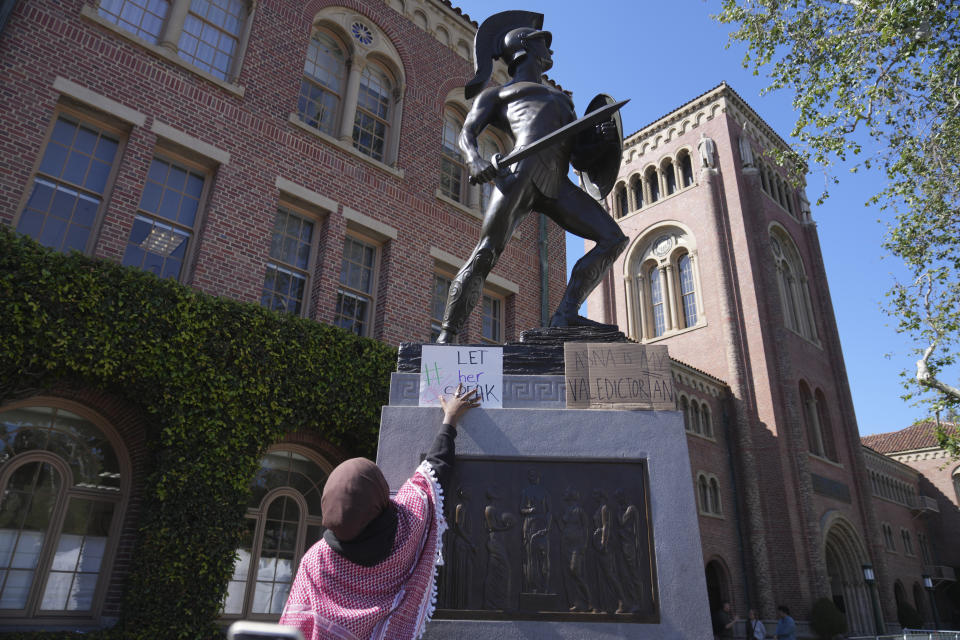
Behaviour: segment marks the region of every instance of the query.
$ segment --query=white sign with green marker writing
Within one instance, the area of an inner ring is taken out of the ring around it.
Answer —
[[[503,354],[502,347],[493,347],[446,345],[423,345],[422,349],[419,391],[419,406],[440,406],[440,395],[450,396],[455,392],[458,384],[462,383],[465,391],[477,389],[481,400],[481,406],[485,408],[502,408],[503,370]]]

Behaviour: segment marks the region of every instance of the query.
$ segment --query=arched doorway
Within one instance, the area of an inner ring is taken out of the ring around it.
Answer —
[[[863,578],[863,567],[869,560],[860,537],[852,525],[841,517],[837,517],[829,524],[824,537],[824,556],[830,583],[833,601],[845,616],[849,632],[853,635],[868,635],[874,633],[875,627],[872,616],[871,594]]]
[[[723,602],[731,600],[729,587],[730,583],[729,578],[729,573],[721,560],[715,559],[707,563],[705,570],[706,582],[707,587],[710,611],[712,613],[718,610],[722,607]]]

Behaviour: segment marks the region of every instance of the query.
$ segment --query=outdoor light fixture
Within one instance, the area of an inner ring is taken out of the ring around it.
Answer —
[[[939,619],[936,600],[934,592],[935,590],[935,586],[930,575],[923,573],[922,578],[923,586],[927,589],[934,621],[934,628],[939,630]]]
[[[873,568],[871,564],[863,564],[862,567],[865,582],[871,584],[875,582],[875,574]]]
[[[931,590],[934,588],[933,584],[932,579],[929,575],[925,574],[921,576],[923,585],[927,590]]]

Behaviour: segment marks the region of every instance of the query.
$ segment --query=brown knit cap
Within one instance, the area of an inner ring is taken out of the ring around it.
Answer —
[[[335,468],[326,481],[321,499],[322,525],[333,532],[339,541],[346,542],[352,540],[390,504],[389,487],[379,467],[367,458],[354,458],[344,462]]]

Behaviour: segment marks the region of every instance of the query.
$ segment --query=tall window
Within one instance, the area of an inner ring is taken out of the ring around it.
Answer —
[[[697,320],[696,299],[693,272],[690,256],[685,253],[678,261],[678,269],[680,281],[680,288],[685,326],[689,327],[696,326]]]
[[[671,160],[667,159],[664,163],[661,168],[665,180],[666,194],[670,195],[676,192],[677,188],[676,175],[674,170],[674,166]]]
[[[708,405],[704,403],[701,408],[701,420],[703,428],[703,434],[709,437],[713,437],[711,417],[710,411]]]
[[[99,15],[122,28],[147,41],[156,44],[161,34],[164,22],[169,12],[170,6],[169,0],[101,0],[98,9]]]
[[[886,550],[893,552],[895,552],[896,548],[894,536],[891,525],[885,522],[881,524],[881,526]]]
[[[94,238],[94,231],[115,166],[119,147],[119,138],[114,132],[90,125],[63,113],[56,121],[34,178],[31,194],[17,222],[17,231],[32,237],[42,244],[60,251],[91,251]]]
[[[615,207],[615,218],[620,218],[626,215],[629,211],[628,194],[624,184],[618,184],[615,189],[614,193]]]
[[[683,187],[688,187],[694,184],[692,163],[690,153],[684,150],[678,156],[678,161]]]
[[[666,324],[664,304],[664,299],[659,267],[653,266],[647,272],[651,305],[653,316],[653,334],[655,338],[664,334],[666,329]]]
[[[303,553],[319,540],[322,534],[321,495],[328,474],[318,463],[297,451],[275,450],[269,453],[261,460],[261,466],[252,484],[253,495],[249,503],[242,531],[242,541],[236,553],[237,559],[223,604],[223,616],[275,620],[281,613]]]
[[[431,328],[430,341],[434,343],[439,336],[442,329],[442,321],[452,280],[445,275],[435,274],[434,276],[431,307]]]
[[[122,263],[149,271],[162,278],[180,279],[182,270],[200,211],[200,206],[206,177],[198,171],[160,157],[154,157],[151,165],[140,201],[139,210],[130,233]]]
[[[690,402],[685,396],[681,396],[680,402],[680,406],[683,416],[684,426],[687,431],[692,431],[692,428],[690,418]]]
[[[719,483],[716,477],[711,477],[709,485],[710,495],[710,505],[712,513],[719,515],[722,513]]]
[[[654,203],[658,201],[660,197],[660,193],[659,180],[656,169],[653,166],[647,169],[644,175],[644,180],[646,184],[648,192],[650,195],[650,202]]]
[[[638,210],[644,206],[643,181],[639,177],[635,177],[631,183],[631,187],[636,205]]]
[[[342,48],[332,36],[323,32],[318,32],[311,39],[308,49],[297,107],[298,115],[303,122],[333,136],[338,134],[339,111],[346,67],[345,55]]]
[[[440,189],[443,194],[457,202],[464,202],[464,197],[466,168],[458,144],[458,138],[461,128],[461,121],[454,113],[448,110],[444,117],[440,163]]]
[[[382,161],[385,153],[391,114],[390,114],[393,90],[393,84],[384,70],[370,62],[364,69],[361,75],[359,93],[353,131],[353,145],[361,152],[377,160]]]
[[[813,317],[806,278],[801,259],[794,243],[781,227],[775,226],[770,229],[771,248],[777,269],[779,290],[781,296],[782,308],[786,326],[793,331],[812,341],[817,341],[817,334]]]
[[[914,555],[914,551],[910,534],[910,532],[906,529],[901,528],[901,535],[905,554],[910,556]]]
[[[309,275],[314,243],[314,222],[285,209],[280,209],[276,216],[271,240],[270,255],[271,260],[267,265],[261,300],[262,305],[271,309],[299,315],[303,312],[305,299],[308,291]]]
[[[101,604],[95,600],[99,585],[107,579],[104,565],[116,542],[110,534],[120,509],[122,480],[118,454],[111,442],[99,427],[80,415],[61,408],[45,406],[29,406],[0,413],[0,459],[5,460],[0,466],[0,612],[24,618],[57,612],[95,613]]]
[[[247,15],[247,0],[191,0],[189,9],[178,44],[178,53],[183,59],[225,81],[229,78]]]
[[[817,421],[823,445],[823,456],[834,461],[838,459],[833,434],[832,423],[828,404],[822,390],[818,388],[814,393],[814,399],[816,403]]]
[[[699,500],[699,508],[701,513],[718,516],[722,515],[722,506],[719,483],[718,479],[712,474],[706,474],[700,471],[697,478],[697,489]]]
[[[922,560],[925,564],[929,565],[933,564],[932,558],[926,536],[923,532],[917,532],[918,547],[919,547]]]
[[[691,414],[691,423],[694,433],[698,434],[702,434],[701,419],[699,403],[695,401],[693,401],[690,408]]]
[[[377,247],[347,235],[344,247],[334,321],[335,325],[362,336],[370,336],[371,330]]]
[[[502,334],[503,318],[503,314],[502,301],[498,298],[484,294],[482,298],[482,328],[481,337],[484,342],[496,344],[502,344],[503,340]]]

